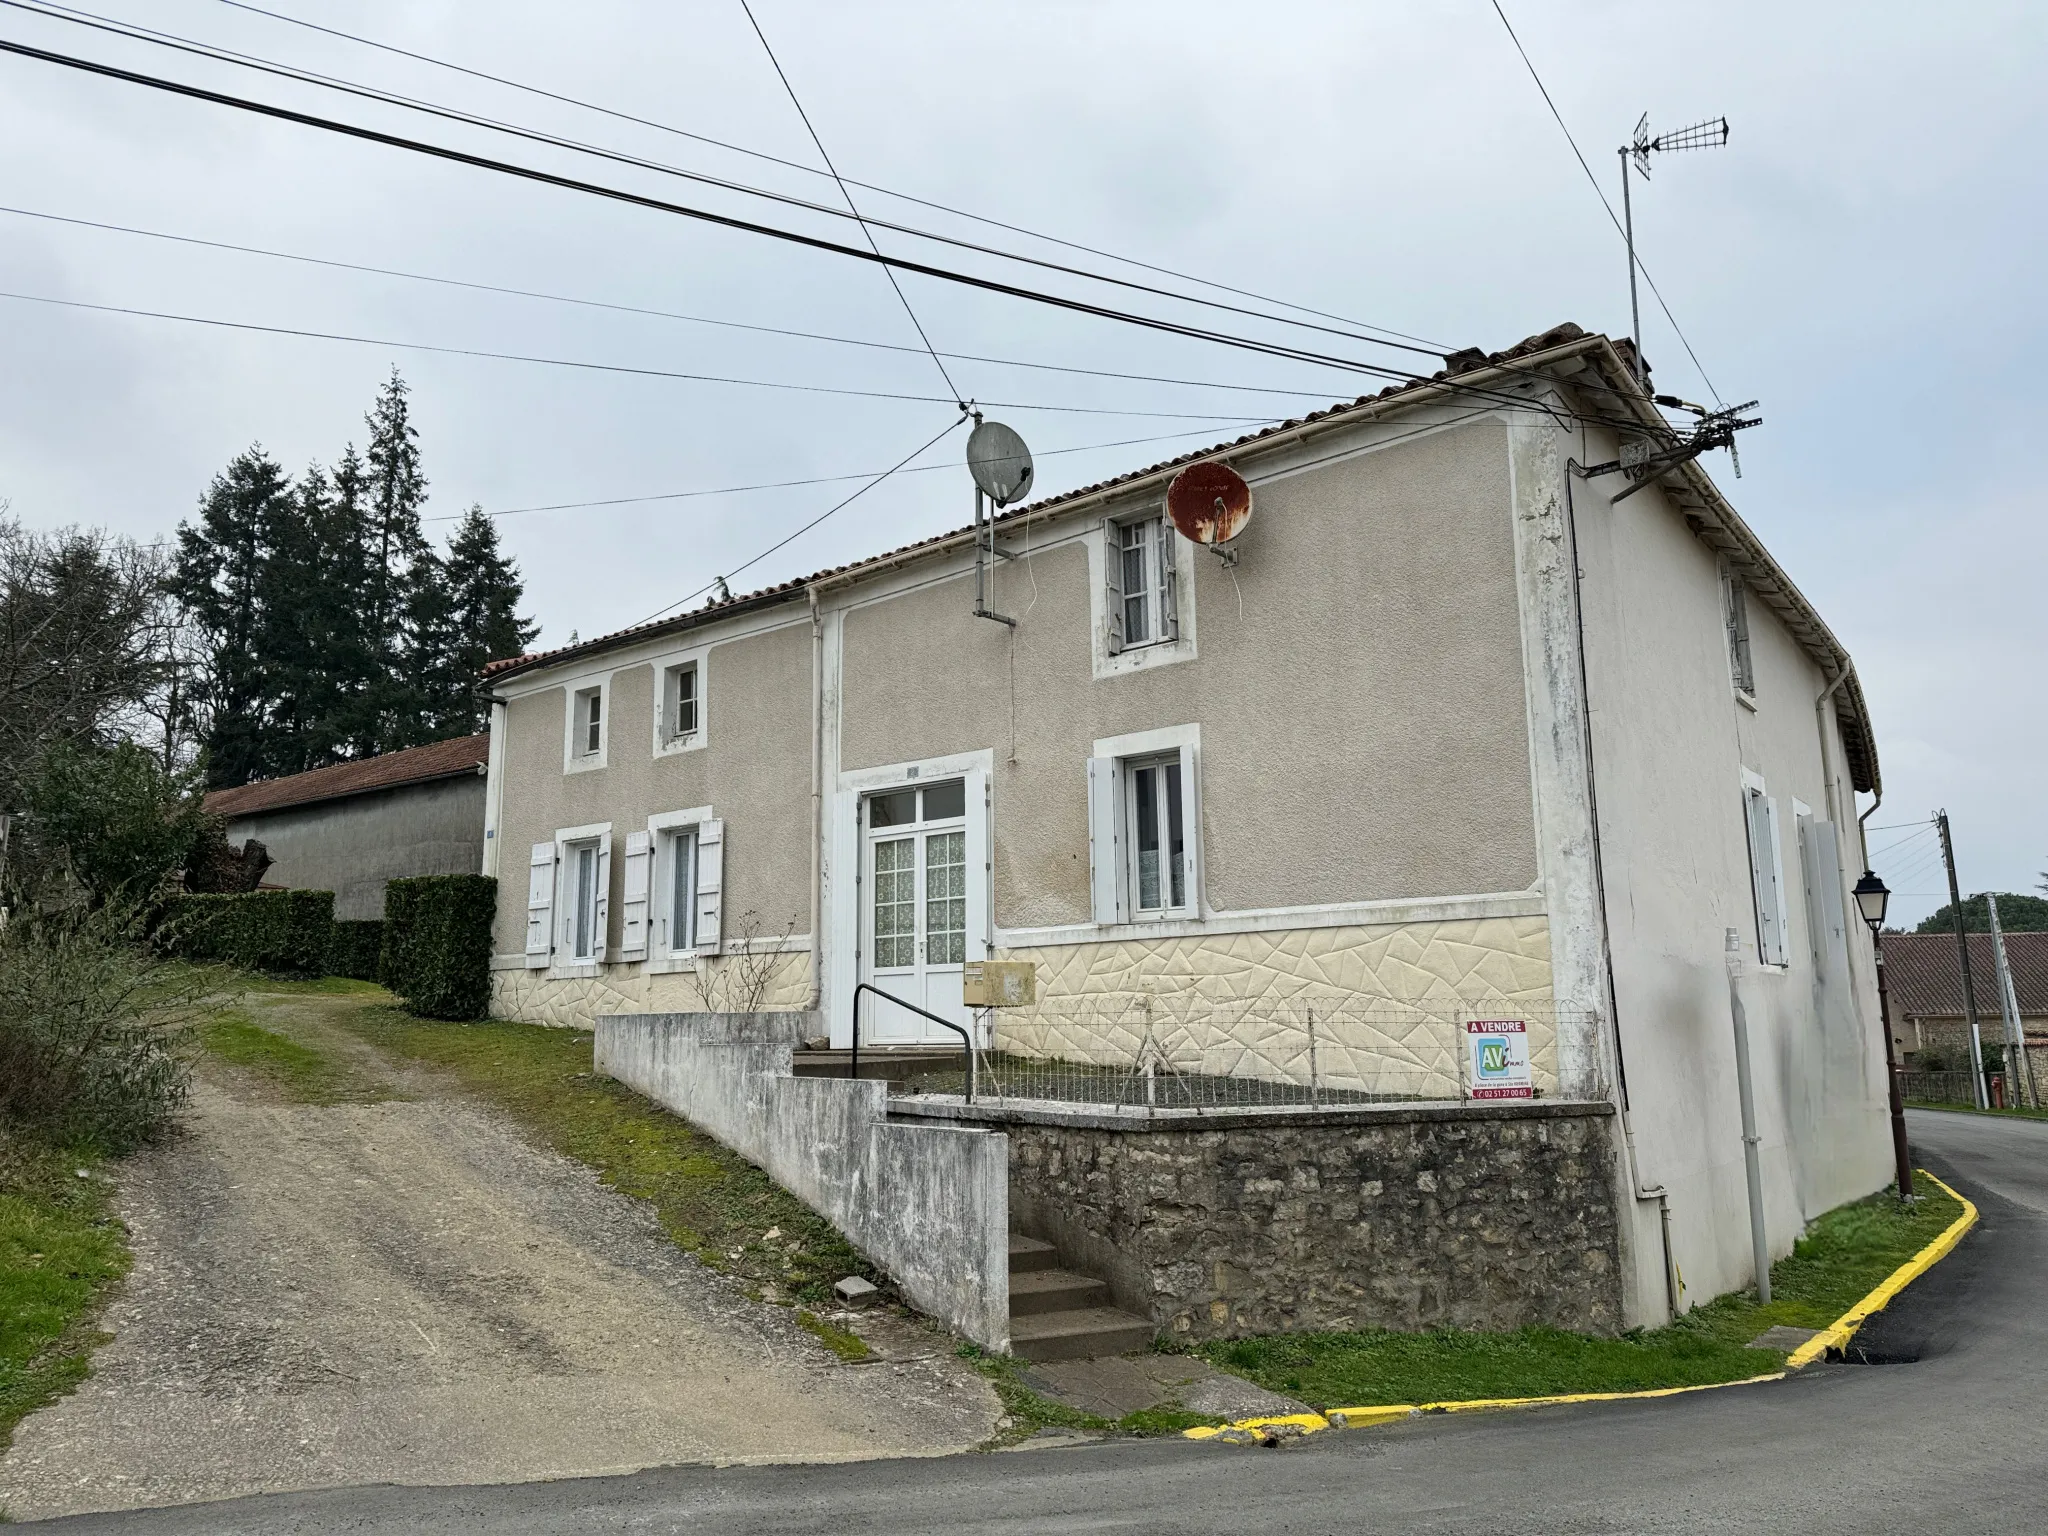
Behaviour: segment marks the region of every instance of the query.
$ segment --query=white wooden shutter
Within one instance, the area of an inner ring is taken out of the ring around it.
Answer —
[[[697,865],[697,952],[701,955],[717,955],[721,948],[722,887],[724,860],[722,819],[711,819],[698,824],[696,839]]]
[[[600,839],[597,845],[595,907],[593,926],[592,960],[602,964],[608,959],[609,923],[609,898],[611,867],[611,840],[608,833]]]
[[[649,903],[653,858],[653,839],[647,831],[635,831],[626,836],[623,878],[621,944],[619,959],[623,961],[645,960],[647,954]]]
[[[1202,880],[1202,819],[1199,786],[1199,751],[1197,746],[1190,744],[1179,747],[1179,763],[1183,802],[1182,808],[1187,887],[1187,908],[1192,915],[1201,916],[1204,912]]]
[[[1118,785],[1115,759],[1097,756],[1088,760],[1089,834],[1092,920],[1102,925],[1119,921],[1119,889],[1122,882],[1122,857],[1116,834]]]
[[[1162,517],[1156,525],[1155,550],[1160,577],[1161,607],[1161,636],[1167,641],[1177,641],[1179,634],[1177,548],[1168,520]]]
[[[556,847],[553,842],[532,844],[530,859],[528,913],[525,952],[526,969],[544,968],[549,964],[552,936],[552,911],[555,885]]]
[[[1103,539],[1105,554],[1105,610],[1107,621],[1107,650],[1110,655],[1119,654],[1124,647],[1123,601],[1124,595],[1121,582],[1122,564],[1121,531],[1115,522],[1104,522]]]
[[[1785,963],[1782,871],[1777,846],[1775,803],[1759,791],[1750,788],[1744,794],[1757,930],[1758,961],[1773,965]]]

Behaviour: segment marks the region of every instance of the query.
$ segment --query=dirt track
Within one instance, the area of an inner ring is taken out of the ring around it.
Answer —
[[[123,1169],[119,1207],[132,1232],[136,1269],[104,1320],[113,1335],[80,1391],[25,1420],[0,1468],[0,1507],[19,1519],[341,1484],[504,1482],[612,1472],[666,1463],[827,1460],[961,1450],[990,1436],[1000,1411],[989,1390],[940,1346],[923,1360],[844,1367],[781,1308],[752,1302],[673,1247],[644,1207],[609,1190],[586,1168],[530,1145],[498,1117],[375,1061],[412,1099],[316,1106],[284,1103],[221,1073],[197,1086],[188,1131]]]

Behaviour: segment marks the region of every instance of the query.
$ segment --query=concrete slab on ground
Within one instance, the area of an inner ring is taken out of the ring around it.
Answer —
[[[1061,1361],[1032,1365],[1021,1374],[1025,1383],[1040,1394],[1077,1409],[1111,1419],[1152,1408],[1175,1405],[1192,1412],[1230,1419],[1307,1412],[1305,1404],[1262,1388],[1189,1355],[1141,1354]]]

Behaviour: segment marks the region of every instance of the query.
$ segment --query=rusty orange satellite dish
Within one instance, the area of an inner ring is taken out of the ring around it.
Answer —
[[[1188,466],[1176,475],[1166,491],[1166,511],[1177,530],[1192,542],[1210,547],[1224,544],[1236,537],[1248,523],[1253,507],[1251,489],[1243,478],[1222,463],[1205,461]]]

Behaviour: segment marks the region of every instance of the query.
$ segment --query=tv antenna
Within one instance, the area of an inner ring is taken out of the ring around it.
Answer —
[[[1650,158],[1653,153],[1723,147],[1729,138],[1729,124],[1725,116],[1709,119],[1652,138],[1648,131],[1649,115],[1645,111],[1636,125],[1629,142],[1619,149],[1623,182],[1625,240],[1628,254],[1631,313],[1631,336],[1638,382],[1647,388],[1647,372],[1642,350],[1637,279],[1637,264],[1634,251],[1629,166],[1633,159],[1637,173],[1647,181],[1650,173]]]
[[[976,423],[966,445],[967,463],[975,485],[975,551],[976,597],[974,614],[1015,628],[1017,620],[990,609],[987,601],[989,560],[1010,557],[995,547],[993,520],[985,505],[992,501],[997,510],[1023,497],[1033,484],[1035,471],[1031,453],[1019,434],[1001,422],[983,420],[980,411],[968,408]]]

